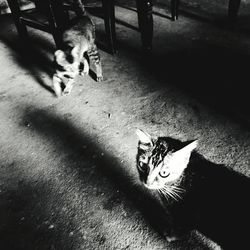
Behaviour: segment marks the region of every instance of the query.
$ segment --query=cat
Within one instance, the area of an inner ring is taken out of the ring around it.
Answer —
[[[169,242],[182,239],[186,235],[194,229],[199,231],[226,249],[249,249],[248,235],[248,228],[250,221],[249,215],[250,211],[249,201],[250,183],[249,178],[232,170],[225,166],[211,162],[194,150],[198,147],[198,140],[184,142],[168,137],[159,137],[153,138],[147,133],[138,129],[136,132],[139,139],[137,157],[137,168],[140,180],[149,192],[154,190],[154,195],[158,196],[165,211],[164,218],[162,217],[159,223],[163,223],[162,230],[165,230],[164,235]]]
[[[83,5],[80,0],[73,0],[74,7],[77,17],[76,21],[68,27],[62,32],[62,48],[55,51],[54,58],[55,72],[53,76],[53,88],[55,93],[57,97],[70,94],[77,75],[89,75],[89,65],[88,58],[94,63],[96,70],[96,81],[99,82],[103,80],[102,66],[99,53],[97,47],[95,43],[95,27],[93,22],[87,14]]]

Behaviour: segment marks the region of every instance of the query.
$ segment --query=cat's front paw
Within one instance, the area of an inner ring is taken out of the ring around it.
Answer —
[[[78,73],[82,76],[85,76],[89,75],[89,71],[81,71]]]
[[[166,239],[169,243],[178,241],[182,240],[182,237],[176,236],[166,236]]]
[[[63,90],[62,95],[63,96],[67,96],[71,93],[72,87],[67,87]]]
[[[68,96],[70,93],[70,91],[63,91],[62,94],[62,96]]]
[[[72,88],[65,88],[62,93],[62,96],[68,96],[71,92]]]
[[[104,77],[103,79],[103,76],[97,76],[96,81],[99,82],[103,81]]]
[[[165,238],[169,243],[179,241],[184,239],[186,235],[187,234],[182,233],[178,234],[180,233],[170,232],[172,233],[168,232],[164,232],[163,234]]]
[[[54,94],[56,98],[60,98],[62,95],[62,93],[58,94],[60,93],[54,93]]]

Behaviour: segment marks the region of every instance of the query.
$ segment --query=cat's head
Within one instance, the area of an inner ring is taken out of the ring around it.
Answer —
[[[191,142],[186,145],[182,146],[179,145],[177,146],[168,139],[170,138],[164,137],[152,138],[149,134],[140,130],[138,128],[136,132],[139,139],[138,147],[137,160],[137,168],[139,173],[140,179],[143,183],[148,189],[153,189],[160,190],[166,188],[166,186],[171,185],[179,179],[182,175],[189,162],[190,157],[192,152],[197,146],[197,140]],[[176,140],[171,141],[173,142]]]
[[[78,46],[74,46],[76,47],[68,47],[63,50],[59,50],[55,51],[54,56],[55,60],[57,63],[59,65],[63,67],[68,66],[66,65],[74,64],[75,62],[79,63],[79,55],[80,47]]]

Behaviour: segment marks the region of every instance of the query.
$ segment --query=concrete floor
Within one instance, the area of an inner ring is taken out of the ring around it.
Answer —
[[[211,161],[224,164],[230,168],[249,177],[250,168],[249,94],[246,90],[249,74],[250,43],[249,30],[233,27],[229,28],[222,24],[199,19],[195,16],[181,16],[178,22],[172,22],[162,16],[154,15],[154,48],[152,56],[145,57],[140,48],[140,38],[136,30],[117,24],[118,54],[113,56],[101,50],[105,81],[97,84],[91,77],[79,77],[71,95],[67,97],[57,99],[50,90],[52,69],[51,63],[55,47],[50,35],[30,29],[32,46],[22,47],[10,16],[1,16],[0,43],[0,112],[1,116],[0,131],[0,148],[1,156],[0,179],[0,245],[2,250],[10,250],[127,249],[159,250],[164,249],[221,249],[219,245],[195,230],[188,239],[175,243],[168,243],[155,228],[154,224],[143,212],[142,204],[153,208],[153,204],[146,201],[147,193],[139,184],[135,163],[137,144],[135,129],[140,128],[156,136],[164,135],[183,140],[198,138],[200,142],[198,151]],[[135,12],[117,7],[117,18],[136,26],[137,20]],[[99,42],[104,39],[103,19],[94,18],[97,26],[97,35]],[[166,15],[167,11],[155,7],[156,12]]]

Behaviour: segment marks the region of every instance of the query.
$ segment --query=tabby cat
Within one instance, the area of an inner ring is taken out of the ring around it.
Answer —
[[[83,75],[89,75],[89,65],[88,58],[94,63],[96,70],[96,79],[98,82],[103,80],[102,68],[101,63],[100,56],[98,52],[97,47],[95,43],[95,28],[93,23],[91,19],[87,14],[83,5],[80,0],[74,0],[74,5],[77,16],[75,23],[71,24],[70,27],[66,27],[62,35],[62,49],[55,52],[54,56],[55,68],[55,72],[53,76],[53,88],[55,92],[56,96],[67,95],[71,92],[75,79],[78,74]]]
[[[137,168],[140,180],[149,192],[153,192],[161,201],[161,205],[165,211],[164,214],[156,224],[161,224],[165,235],[168,241],[178,240],[194,229],[198,230],[226,249],[249,249],[250,245],[248,239],[248,228],[250,221],[250,204],[249,200],[250,184],[249,178],[225,166],[211,162],[195,151],[198,144],[197,140],[187,142],[183,142],[169,137],[160,137],[152,138],[149,134],[138,129],[137,134],[139,138],[137,158]],[[151,211],[153,214],[158,212]]]

